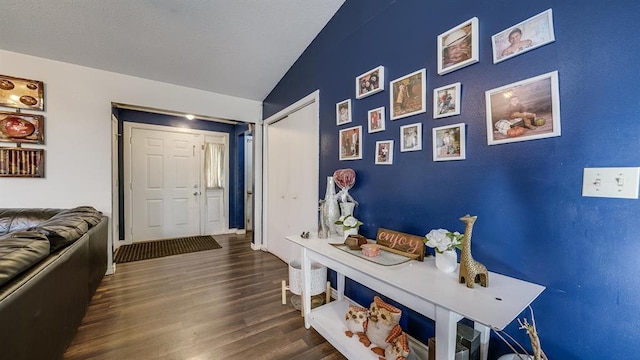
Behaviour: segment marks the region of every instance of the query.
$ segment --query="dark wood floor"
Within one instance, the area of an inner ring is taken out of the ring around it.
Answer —
[[[299,312],[289,305],[281,305],[280,281],[288,279],[288,266],[270,253],[250,250],[250,241],[244,236],[227,235],[215,237],[223,249],[212,250],[122,264],[118,264],[116,274],[105,278],[91,301],[88,312],[74,339],[64,355],[64,359],[198,359],[285,359],[290,360],[345,359],[313,329],[306,330]]]

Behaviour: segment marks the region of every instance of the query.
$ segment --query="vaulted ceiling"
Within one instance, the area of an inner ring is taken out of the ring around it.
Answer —
[[[0,14],[0,49],[16,52],[198,89],[259,101],[263,100],[340,7],[345,0],[51,0],[4,0]]]

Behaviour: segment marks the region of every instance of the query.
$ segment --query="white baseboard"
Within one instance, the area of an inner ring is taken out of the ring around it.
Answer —
[[[112,263],[111,265],[107,267],[105,275],[111,275],[115,274],[116,270],[116,263]]]

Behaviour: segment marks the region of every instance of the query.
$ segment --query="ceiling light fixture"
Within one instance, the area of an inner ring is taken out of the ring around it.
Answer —
[[[191,114],[188,114],[184,116],[189,120],[191,120],[195,119],[195,116]]]

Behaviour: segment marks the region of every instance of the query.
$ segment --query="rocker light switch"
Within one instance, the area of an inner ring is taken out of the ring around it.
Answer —
[[[640,172],[640,167],[624,167],[622,168],[584,168],[582,195],[588,197],[626,198],[629,199],[638,199]]]

